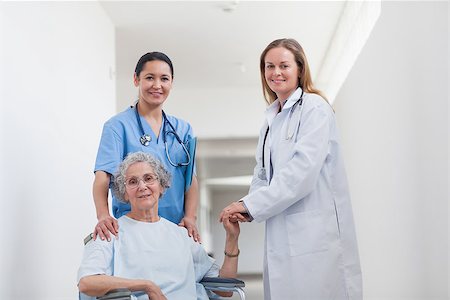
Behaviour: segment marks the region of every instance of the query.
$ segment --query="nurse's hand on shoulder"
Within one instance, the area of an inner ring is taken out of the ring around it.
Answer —
[[[197,227],[195,218],[185,217],[180,221],[180,222],[178,225],[186,228],[188,232],[188,235],[194,239],[194,241],[201,243],[201,240],[199,232]]]
[[[94,240],[99,236],[101,240],[105,240],[105,239],[109,241],[111,240],[111,234],[115,236],[117,239],[118,235],[118,232],[119,228],[117,220],[109,215],[102,218],[100,218],[96,226],[95,227],[93,234],[93,238]]]

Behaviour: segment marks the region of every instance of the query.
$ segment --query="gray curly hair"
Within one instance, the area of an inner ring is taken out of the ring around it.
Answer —
[[[157,177],[159,182],[163,189],[161,197],[165,190],[170,187],[171,175],[164,167],[160,161],[152,156],[151,154],[143,152],[135,152],[127,155],[126,157],[120,164],[117,172],[114,176],[112,188],[113,192],[120,202],[129,203],[125,198],[125,187],[126,173],[129,167],[134,164],[140,162],[148,163],[155,173]]]

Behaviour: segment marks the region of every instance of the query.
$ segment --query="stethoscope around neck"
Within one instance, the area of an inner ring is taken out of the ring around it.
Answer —
[[[168,119],[164,111],[162,111],[163,121],[162,136],[165,147],[166,156],[169,162],[172,166],[177,167],[187,166],[191,163],[191,158],[189,152],[177,133],[174,127]],[[167,133],[172,133],[178,142],[181,146],[187,157],[187,162],[183,162],[179,163],[173,162],[170,156],[167,143]],[[137,122],[141,133],[140,142],[143,146],[148,147],[152,139],[150,135],[145,133],[140,117],[138,109],[138,103],[136,103],[135,108],[135,113]],[[166,123],[171,127],[171,131],[166,131]]]
[[[291,121],[293,113],[297,106],[299,107],[302,105],[304,92],[302,91],[300,98],[294,103],[290,109],[288,122],[286,132],[286,140],[290,140],[293,136],[295,131],[295,127],[291,132]],[[269,126],[268,126],[265,133],[261,152],[262,152],[262,166],[258,174],[258,178],[262,180],[267,180],[267,178],[265,166],[265,147],[267,138],[269,131]]]

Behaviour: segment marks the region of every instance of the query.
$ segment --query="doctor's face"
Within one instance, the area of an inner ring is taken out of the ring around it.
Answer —
[[[145,162],[138,162],[129,166],[126,172],[125,178],[125,199],[129,201],[131,206],[131,210],[147,211],[157,207],[158,201],[163,191],[163,189],[158,178],[149,164]]]
[[[155,60],[146,62],[142,70],[138,76],[134,75],[134,84],[139,90],[139,98],[140,104],[149,106],[152,108],[162,105],[168,96],[172,87],[173,78],[172,78],[170,66],[166,62],[158,60]]]
[[[289,50],[283,47],[277,47],[268,51],[264,59],[265,65],[264,76],[265,74],[265,79],[270,89],[277,94],[277,97],[281,100],[285,100],[297,89],[299,82],[299,69],[295,60],[294,54]]]

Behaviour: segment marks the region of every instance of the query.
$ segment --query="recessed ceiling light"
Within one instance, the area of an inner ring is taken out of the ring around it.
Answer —
[[[225,6],[221,9],[225,12],[231,13],[231,12],[235,11],[239,3],[239,1],[237,0],[233,1],[232,1],[227,4],[225,4]]]

